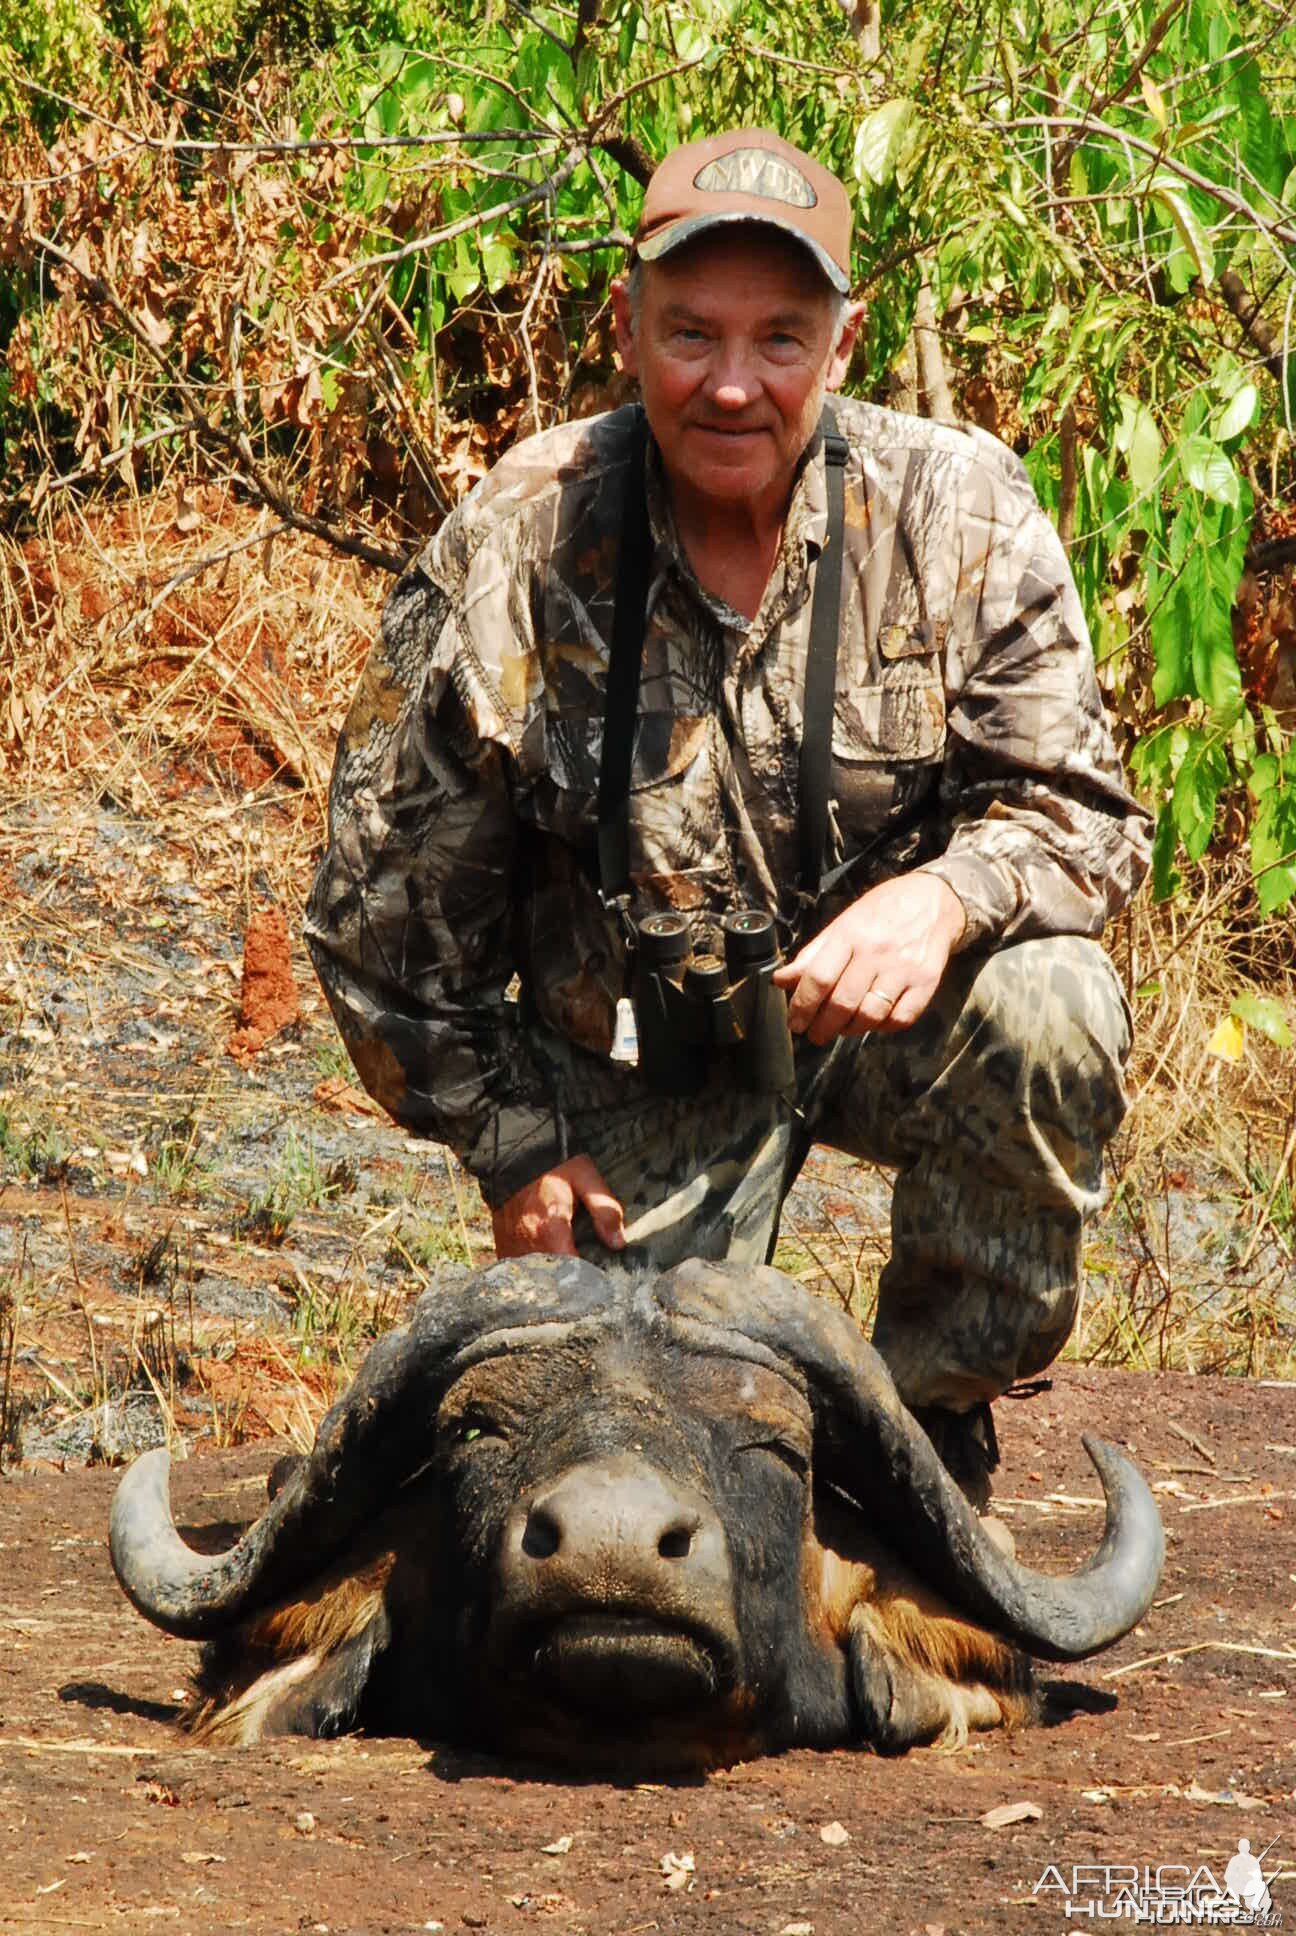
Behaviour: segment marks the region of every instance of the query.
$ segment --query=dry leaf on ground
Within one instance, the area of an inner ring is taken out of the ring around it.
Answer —
[[[323,1078],[312,1091],[312,1098],[320,1107],[342,1113],[351,1113],[385,1120],[385,1113],[373,1099],[341,1076],[336,1075]]]
[[[979,1818],[981,1825],[995,1830],[1025,1821],[1042,1819],[1043,1809],[1029,1800],[999,1805],[987,1811]]]

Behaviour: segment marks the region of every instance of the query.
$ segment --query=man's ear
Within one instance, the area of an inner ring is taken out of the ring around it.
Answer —
[[[615,322],[617,352],[622,369],[631,376],[639,376],[637,346],[632,321],[627,278],[615,278],[610,286]]]
[[[826,385],[828,392],[836,391],[845,379],[857,337],[866,313],[866,305],[863,301],[850,305],[846,310],[830,363]]]

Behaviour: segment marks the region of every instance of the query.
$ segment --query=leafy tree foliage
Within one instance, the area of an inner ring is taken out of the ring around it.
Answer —
[[[10,471],[49,491],[71,474],[83,490],[199,450],[283,514],[393,565],[511,437],[615,397],[605,309],[653,162],[679,140],[733,124],[770,124],[832,166],[857,192],[855,282],[870,310],[851,385],[868,395],[978,419],[1020,451],[1069,545],[1105,686],[1126,729],[1134,771],[1158,810],[1155,885],[1159,895],[1241,829],[1262,914],[1287,908],[1296,894],[1296,617],[1272,587],[1295,553],[1291,458],[1296,362],[1286,353],[1296,295],[1296,25],[1280,0],[1019,0],[893,0],[846,15],[815,0],[580,0],[573,6],[473,0],[304,0],[289,14],[238,0],[175,0],[161,15],[136,0],[55,0],[4,72],[15,101],[3,173],[29,185],[3,245],[11,268],[4,426]],[[98,56],[100,81],[73,110],[65,97]],[[234,70],[239,39],[260,57]]]

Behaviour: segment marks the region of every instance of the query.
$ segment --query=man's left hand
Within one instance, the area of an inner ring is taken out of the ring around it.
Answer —
[[[967,921],[961,900],[940,877],[919,871],[880,883],[847,908],[774,973],[775,984],[794,990],[788,1007],[791,1030],[820,1047],[841,1036],[858,1037],[870,1031],[893,1032],[910,1027],[928,1007]]]

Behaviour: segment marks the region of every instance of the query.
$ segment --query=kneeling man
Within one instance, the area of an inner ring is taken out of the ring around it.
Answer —
[[[619,349],[643,402],[518,444],[456,509],[395,589],[342,736],[332,788],[330,842],[309,908],[308,934],[327,997],[363,1082],[401,1124],[452,1146],[481,1183],[501,1256],[539,1250],[669,1264],[688,1256],[765,1261],[798,1166],[816,1141],[895,1167],[892,1252],[882,1277],[874,1342],[970,1496],[984,1499],[995,1451],[988,1401],[1061,1350],[1077,1309],[1083,1218],[1100,1202],[1102,1151],[1122,1118],[1130,1017],[1117,977],[1095,939],[1146,871],[1148,819],[1129,794],[1104,720],[1085,625],[1062,548],[1014,455],[991,437],[828,395],[843,381],[863,307],[849,302],[850,204],[841,183],[809,157],[765,131],[740,130],[676,149],[652,176],[626,279],[614,286]],[[706,953],[723,918],[745,908],[772,921],[795,1053],[780,1077],[753,1076],[740,1047],[708,1051],[689,1030],[712,970],[696,977],[672,1080],[628,1057],[623,1037],[643,924]]]

